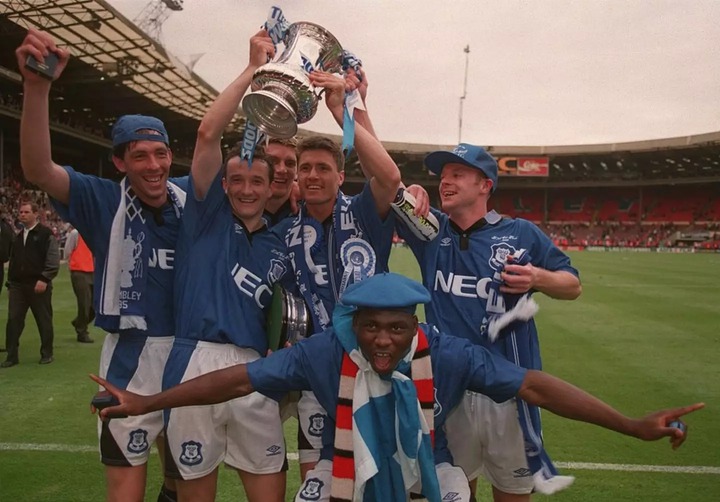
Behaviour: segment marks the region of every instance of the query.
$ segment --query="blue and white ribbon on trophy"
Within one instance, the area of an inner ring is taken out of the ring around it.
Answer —
[[[276,6],[272,6],[269,13],[266,21],[264,27],[276,47],[284,40],[286,32],[290,25],[290,24],[284,16],[280,7]]]
[[[247,119],[241,145],[240,159],[247,161],[248,169],[251,167],[257,144],[258,144],[265,139],[265,134],[260,131],[255,124],[248,120]]]
[[[281,9],[274,5],[270,10],[267,20],[264,25],[264,27],[276,48],[283,40],[290,24],[284,16]],[[241,146],[240,158],[247,161],[249,167],[251,166],[257,144],[265,139],[265,135],[259,130],[255,124],[248,120],[243,135]]]
[[[357,108],[365,110],[359,90],[355,90],[349,93],[346,93],[344,106],[343,119],[343,136],[342,149],[345,157],[348,157],[352,151],[354,143],[355,129],[354,110]],[[358,79],[362,81],[361,69],[362,65],[362,61],[349,51],[343,50],[343,70],[353,69]]]

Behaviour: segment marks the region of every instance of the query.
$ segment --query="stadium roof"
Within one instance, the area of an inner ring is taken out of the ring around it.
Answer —
[[[134,91],[157,104],[161,108],[171,110],[193,119],[200,120],[218,92],[155,41],[146,36],[131,22],[102,0],[4,0],[0,5],[0,13],[21,27],[41,29],[50,33],[59,45],[66,46],[75,57],[97,72],[89,72],[83,77],[87,80],[113,80]],[[111,114],[117,108],[116,115],[128,112],[126,103],[109,100],[107,95],[83,95],[83,101],[97,99],[96,105],[103,107],[104,113]],[[75,83],[84,76],[75,74]],[[63,79],[62,83],[67,88],[67,81]]]

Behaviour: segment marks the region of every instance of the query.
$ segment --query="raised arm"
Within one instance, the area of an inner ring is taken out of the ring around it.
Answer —
[[[378,213],[381,217],[385,217],[390,209],[390,203],[394,200],[401,182],[399,169],[377,138],[364,127],[360,121],[356,121],[355,128],[355,147],[365,175],[370,181],[373,195]],[[337,123],[342,127],[343,119],[343,106],[346,87],[344,81],[336,76],[323,72],[316,71],[311,73],[310,78],[314,85],[325,88],[326,92],[325,97],[326,103]]]
[[[544,408],[562,417],[594,424],[627,435],[648,441],[669,437],[673,448],[679,447],[686,439],[686,431],[668,424],[678,420],[682,416],[705,407],[703,403],[672,409],[657,411],[638,419],[632,419],[622,414],[606,403],[582,390],[556,377],[540,371],[528,370],[518,395],[527,402]]]
[[[65,204],[69,203],[69,176],[63,168],[52,161],[49,118],[49,95],[52,82],[26,69],[25,65],[28,57],[32,56],[42,62],[52,52],[58,55],[59,59],[53,80],[58,79],[68,62],[70,52],[57,46],[51,37],[46,33],[30,28],[27,35],[16,52],[19,70],[23,77],[23,104],[20,131],[20,150],[21,164],[25,178],[59,201]]]
[[[250,85],[253,74],[258,67],[266,63],[269,57],[273,57],[275,50],[272,41],[265,30],[261,28],[250,40],[250,52],[248,66],[215,100],[206,113],[199,126],[191,168],[191,175],[193,180],[196,197],[203,199],[222,165],[222,151],[221,142],[224,131],[234,116],[240,104],[242,98]]]
[[[103,379],[94,375],[89,377],[102,386],[119,401],[119,405],[106,408],[100,411],[100,416],[104,419],[116,415],[141,415],[157,410],[196,405],[208,405],[223,402],[250,394],[254,390],[248,376],[247,368],[245,364],[233,366],[202,375],[155,395],[143,396],[122,390]]]

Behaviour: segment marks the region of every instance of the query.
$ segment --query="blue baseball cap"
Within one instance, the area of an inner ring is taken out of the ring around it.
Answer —
[[[498,176],[498,165],[494,158],[482,147],[465,143],[461,143],[452,151],[436,151],[427,155],[424,162],[430,171],[437,175],[440,175],[444,166],[449,163],[457,163],[465,165],[469,167],[479,169],[486,177],[492,181],[492,192],[494,192],[497,186]]]
[[[414,313],[417,304],[424,304],[431,301],[431,296],[428,290],[420,283],[396,273],[384,273],[374,275],[351,285],[347,288],[340,299],[345,306],[353,306],[361,309],[366,308],[389,310],[399,309]]]
[[[142,115],[123,115],[114,124],[111,134],[113,147],[134,141],[146,140],[149,141],[158,141],[169,145],[169,138],[163,122],[159,119],[154,117]],[[148,130],[157,131],[158,134],[138,133],[143,130]]]

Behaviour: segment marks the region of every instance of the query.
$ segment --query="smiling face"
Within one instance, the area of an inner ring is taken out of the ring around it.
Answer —
[[[415,316],[405,311],[397,310],[364,309],[357,312],[353,319],[353,329],[356,335],[360,350],[376,372],[382,375],[390,374],[408,352],[411,346],[413,338],[417,332],[418,322]]]
[[[117,169],[126,175],[135,193],[140,200],[153,207],[159,207],[167,201],[167,181],[172,161],[172,153],[165,143],[158,141],[139,140],[128,144],[122,157],[113,156],[113,161]]]
[[[262,214],[266,203],[272,194],[269,168],[267,162],[263,160],[255,159],[249,169],[246,161],[241,160],[238,156],[234,156],[227,161],[225,176],[223,180],[223,185],[234,215],[239,218],[249,227],[251,221],[259,218]]]
[[[292,187],[297,175],[297,158],[295,148],[291,146],[272,142],[265,147],[265,151],[269,161],[273,165],[274,171],[274,175],[272,185],[272,199],[288,200]]]
[[[474,207],[480,204],[484,207],[491,192],[492,182],[488,179],[478,170],[459,163],[448,163],[443,167],[440,178],[439,193],[443,211],[452,216],[454,212]]]
[[[334,203],[341,185],[344,180],[344,172],[339,171],[335,157],[330,151],[320,149],[304,150],[300,155],[298,173],[298,181],[300,188],[301,198],[305,200],[307,206]]]

